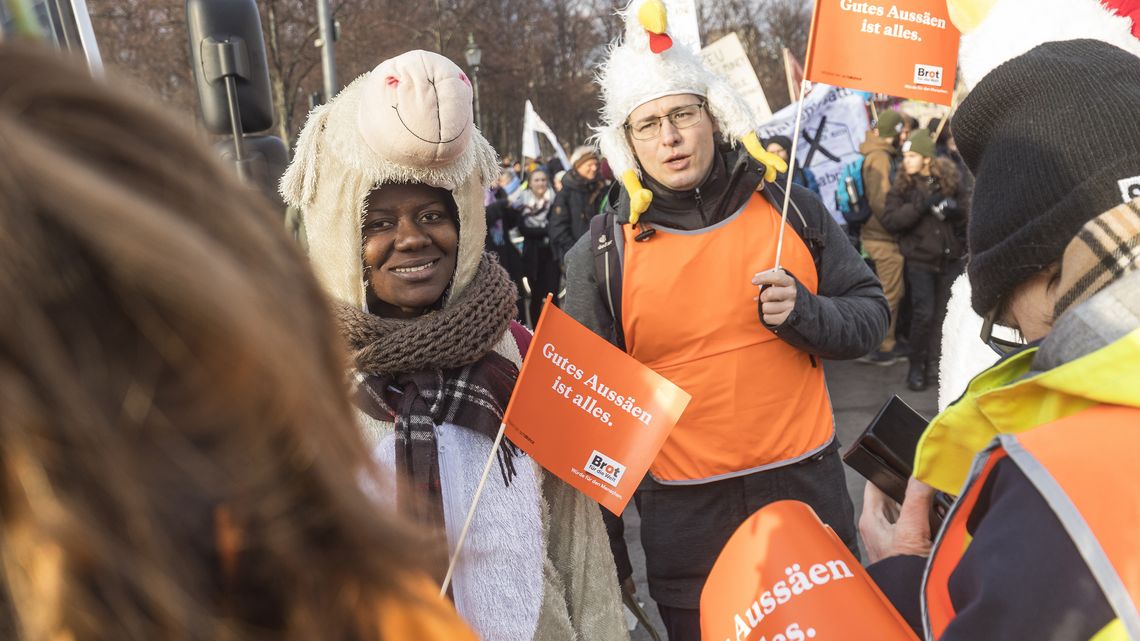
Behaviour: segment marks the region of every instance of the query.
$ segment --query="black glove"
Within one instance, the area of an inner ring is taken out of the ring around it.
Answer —
[[[927,202],[927,210],[941,222],[952,216],[957,211],[958,207],[956,200],[953,198],[938,195],[930,198]]]

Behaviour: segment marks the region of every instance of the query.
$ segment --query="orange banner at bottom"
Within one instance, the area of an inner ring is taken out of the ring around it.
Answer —
[[[917,641],[910,628],[885,598],[857,560],[830,528],[823,524],[808,505],[795,501],[782,501],[768,505],[754,514],[737,529],[719,556],[702,591],[700,604],[702,641],[848,641],[854,639],[873,639],[877,641]]]

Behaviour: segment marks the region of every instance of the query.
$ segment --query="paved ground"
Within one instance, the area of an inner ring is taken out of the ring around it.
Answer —
[[[937,394],[935,388],[922,392],[910,392],[905,385],[906,365],[902,362],[890,367],[879,367],[850,362],[827,362],[826,367],[827,378],[836,416],[840,441],[845,446],[864,429],[884,402],[893,394],[897,394],[918,411],[932,417],[937,411]],[[663,632],[656,608],[649,597],[645,577],[644,561],[639,541],[639,518],[632,506],[625,513],[626,533],[634,566],[638,595],[659,631]],[[861,509],[864,480],[848,469],[848,488],[858,514]],[[651,641],[650,635],[639,626],[632,635],[632,641]]]

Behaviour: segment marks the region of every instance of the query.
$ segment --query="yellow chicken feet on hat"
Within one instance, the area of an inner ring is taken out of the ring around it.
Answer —
[[[622,176],[622,183],[630,197],[630,224],[637,224],[640,217],[648,208],[653,198],[652,192],[644,187],[639,179],[636,171],[631,169],[625,171]]]
[[[788,171],[788,163],[775,154],[767,151],[760,142],[756,133],[752,132],[744,136],[741,140],[749,154],[759,162],[763,164],[766,168],[764,178],[768,182],[774,182],[778,174]]]

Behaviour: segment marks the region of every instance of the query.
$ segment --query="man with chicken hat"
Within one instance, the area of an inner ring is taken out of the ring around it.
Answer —
[[[1140,443],[1140,177],[1140,43],[1131,35],[1136,26],[1125,11],[1116,12],[1094,0],[1035,0],[1031,8],[1052,17],[1024,25],[1023,0],[956,1],[959,28],[964,32],[963,69],[974,88],[954,118],[953,131],[964,159],[976,179],[968,233],[970,302],[984,320],[981,338],[1005,356],[970,382],[962,395],[929,424],[915,453],[915,475],[901,509],[869,485],[860,524],[873,575],[902,613],[931,641],[994,639],[1109,640],[1140,638],[1140,558],[1134,536],[1140,527],[1140,481],[1132,471],[1134,454]],[[932,543],[928,518],[932,488],[959,497]],[[1015,330],[1028,343],[1020,346],[994,338],[996,325]]]
[[[807,502],[855,550],[853,510],[846,491],[821,359],[857,358],[880,344],[888,323],[887,307],[879,284],[816,196],[793,186],[779,272],[775,270],[784,188],[771,182],[787,164],[763,149],[755,133],[757,120],[741,96],[684,46],[672,43],[665,9],[660,0],[634,0],[624,11],[625,37],[612,48],[598,78],[604,101],[596,140],[620,181],[609,191],[609,206],[567,255],[567,311],[582,323],[689,392],[694,398],[662,449],[637,495],[650,589],[673,641],[699,640],[699,596],[710,568],[730,535],[753,511],[776,500],[793,499]],[[630,574],[619,522],[609,522],[621,578]]]

